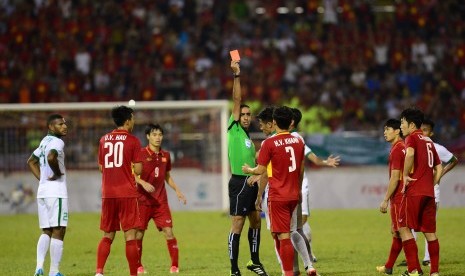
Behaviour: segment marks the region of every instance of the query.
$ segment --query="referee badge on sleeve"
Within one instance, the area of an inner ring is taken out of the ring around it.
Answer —
[[[250,139],[245,139],[245,145],[247,148],[251,148],[252,142]]]

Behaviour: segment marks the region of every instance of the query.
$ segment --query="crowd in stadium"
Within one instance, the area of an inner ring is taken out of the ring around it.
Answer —
[[[411,105],[417,105],[437,123],[436,132],[440,139],[447,141],[458,137],[465,126],[465,40],[465,8],[460,1],[419,0],[415,1],[320,0],[271,1],[247,0],[118,0],[108,1],[36,0],[32,1],[0,1],[0,103],[76,102],[91,101],[126,101],[230,99],[233,79],[229,69],[229,49],[239,49],[241,56],[241,80],[246,99],[255,107],[270,104],[291,104],[303,110],[302,130],[309,133],[318,132],[326,133],[347,130],[378,130],[388,117],[398,118],[400,110]]]

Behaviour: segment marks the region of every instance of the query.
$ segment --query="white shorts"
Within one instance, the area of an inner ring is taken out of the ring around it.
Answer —
[[[302,215],[310,216],[310,200],[309,185],[309,181],[307,177],[304,177],[302,181]]]
[[[436,184],[434,187],[435,202],[438,203],[440,202],[440,190],[439,185]]]
[[[269,191],[268,184],[265,189],[262,201],[262,211],[264,212],[265,216],[267,229],[270,230],[270,220],[268,206],[268,189]]]
[[[42,229],[63,226],[61,227],[66,227],[68,222],[68,198],[37,198],[38,209],[39,227]]]

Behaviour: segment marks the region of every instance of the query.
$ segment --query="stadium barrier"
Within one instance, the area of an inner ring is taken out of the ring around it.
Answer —
[[[310,181],[311,207],[315,209],[377,208],[385,193],[388,181],[388,170],[386,166],[352,166],[348,167],[316,169],[310,168],[307,171]],[[173,177],[187,198],[187,205],[182,205],[177,199],[175,194],[170,187],[166,186],[171,207],[174,211],[181,210],[197,211],[206,210],[223,210],[222,203],[221,174],[213,172],[206,172],[196,169],[176,169],[171,172]],[[37,182],[31,174],[26,172],[19,172],[0,176],[0,213],[8,214],[19,213],[32,213],[36,212],[35,194],[37,189]],[[100,208],[100,188],[101,174],[96,170],[91,171],[69,171],[67,176],[70,208],[70,212],[98,212]],[[465,207],[465,166],[459,165],[445,176],[441,182],[441,207]]]

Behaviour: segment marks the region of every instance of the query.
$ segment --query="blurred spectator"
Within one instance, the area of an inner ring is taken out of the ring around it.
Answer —
[[[244,92],[258,112],[262,104],[279,104],[289,102],[296,96],[307,123],[307,133],[349,130],[377,130],[385,117],[395,117],[407,105],[419,105],[437,124],[437,139],[456,139],[461,133],[455,130],[465,125],[465,39],[464,6],[460,0],[442,1],[299,0],[292,1],[238,0],[171,0],[149,1],[118,0],[100,1],[45,0],[21,1],[0,1],[0,103],[107,101],[180,100],[228,99],[230,91],[230,74],[224,68],[229,59],[228,52],[232,49],[240,49]]]

